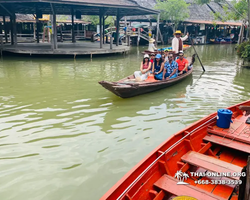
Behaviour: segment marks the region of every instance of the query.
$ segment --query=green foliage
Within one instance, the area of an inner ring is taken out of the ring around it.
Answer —
[[[241,57],[244,58],[250,59],[250,44],[248,44],[247,46],[246,44],[244,51],[242,53]]]
[[[196,0],[194,1],[198,4],[206,4],[211,2],[211,0]],[[222,0],[214,0],[214,2],[218,3],[219,2],[224,1]]]
[[[240,57],[245,58],[246,58],[250,59],[250,42],[248,41],[246,42],[244,42],[239,45],[237,45],[237,53]]]
[[[161,20],[171,20],[174,24],[175,22],[175,27],[177,27],[179,23],[189,17],[189,11],[188,6],[190,5],[186,3],[185,0],[171,0],[165,1],[157,0],[157,4],[155,5],[155,9],[161,11]]]
[[[217,13],[213,13],[214,16],[216,20],[222,21],[235,20],[240,20],[244,18],[247,18],[247,13],[248,9],[247,4],[247,0],[235,0],[229,1],[233,8],[226,3],[227,0],[214,0],[214,2],[217,2],[224,3],[223,8],[225,15],[221,13],[215,12]],[[210,2],[212,0],[196,0],[194,1],[198,4],[205,4]]]
[[[98,25],[99,23],[99,16],[83,16],[83,18],[82,18],[84,21],[91,22],[92,25]],[[113,17],[109,16],[105,21],[105,25],[113,26],[114,25],[114,21]]]

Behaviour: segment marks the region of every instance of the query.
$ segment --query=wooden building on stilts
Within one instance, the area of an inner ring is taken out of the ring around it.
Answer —
[[[3,23],[4,35],[1,40],[1,52],[8,52],[22,54],[35,55],[90,55],[91,58],[93,54],[124,53],[130,50],[129,45],[119,45],[119,33],[120,19],[126,16],[141,15],[149,15],[153,14],[157,15],[159,12],[152,9],[143,7],[139,5],[134,1],[130,0],[111,0],[107,1],[93,0],[71,0],[71,1],[55,0],[0,0],[0,12],[3,17]],[[36,16],[36,27],[41,27],[41,22],[39,19],[43,17],[43,15],[50,15],[51,25],[52,30],[50,43],[46,44],[40,42],[40,33],[41,29],[36,28],[36,44],[19,45],[17,38],[17,14],[30,14]],[[76,42],[75,25],[75,18],[80,20],[82,15],[95,15],[99,16],[100,25],[100,42],[90,43]],[[71,35],[71,43],[61,43],[58,34],[57,24],[58,20],[58,15],[67,15],[71,16],[71,22],[72,26]],[[104,35],[104,27],[106,16],[116,16],[116,36],[115,46],[113,46],[113,41],[110,41],[110,44],[105,44]],[[4,44],[3,40],[8,41],[7,32],[8,34],[6,18],[9,18],[10,24],[10,44]]]

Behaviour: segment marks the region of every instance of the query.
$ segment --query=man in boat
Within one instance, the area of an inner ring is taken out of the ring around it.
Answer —
[[[176,61],[174,61],[174,57],[173,54],[169,54],[168,57],[168,62],[165,62],[164,67],[163,75],[163,79],[161,80],[170,80],[168,79],[176,78],[178,75],[178,65]]]
[[[187,72],[188,70],[188,60],[184,58],[184,54],[182,50],[180,53],[179,51],[179,57],[176,61],[178,65],[178,71],[179,75],[180,75]]]
[[[148,51],[153,52],[157,50],[157,49],[154,44],[155,41],[152,37],[149,41]]]
[[[184,41],[188,38],[189,34],[188,32],[187,35],[183,37],[180,37],[184,34],[179,30],[177,30],[174,34],[175,37],[173,38],[172,43],[172,50],[174,54],[174,58],[176,58],[177,57],[179,52],[182,51],[183,51],[183,41]]]

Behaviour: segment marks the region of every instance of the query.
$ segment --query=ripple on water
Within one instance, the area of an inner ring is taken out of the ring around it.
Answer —
[[[27,199],[82,199],[98,199],[130,169],[159,144],[181,129],[216,110],[249,99],[250,95],[249,80],[250,71],[236,67],[233,46],[210,46],[196,46],[206,70],[203,74],[198,62],[194,67],[193,75],[174,86],[163,90],[129,99],[120,99],[97,84],[101,80],[117,80],[130,74],[137,69],[141,61],[141,49],[135,49],[130,56],[124,56],[96,58],[91,61],[87,59],[65,60],[52,59],[48,60],[33,60],[21,58],[0,60],[0,131],[1,173],[0,194],[1,198],[6,200]]]

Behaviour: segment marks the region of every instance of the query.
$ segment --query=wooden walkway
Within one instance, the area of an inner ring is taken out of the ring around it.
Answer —
[[[53,50],[50,43],[26,43],[18,44],[14,46],[8,44],[6,45],[2,45],[0,48],[4,54],[4,52],[5,52],[17,54],[30,55],[63,55],[61,56],[68,55],[74,55],[72,56],[81,55],[90,55],[92,58],[92,55],[114,54],[119,53],[127,53],[130,49],[130,47],[125,45],[121,45],[117,46],[114,44],[112,45],[112,49],[110,49],[110,44],[103,44],[103,48],[101,50],[100,47],[100,43],[98,42],[80,42],[78,43],[58,43],[58,48]]]

